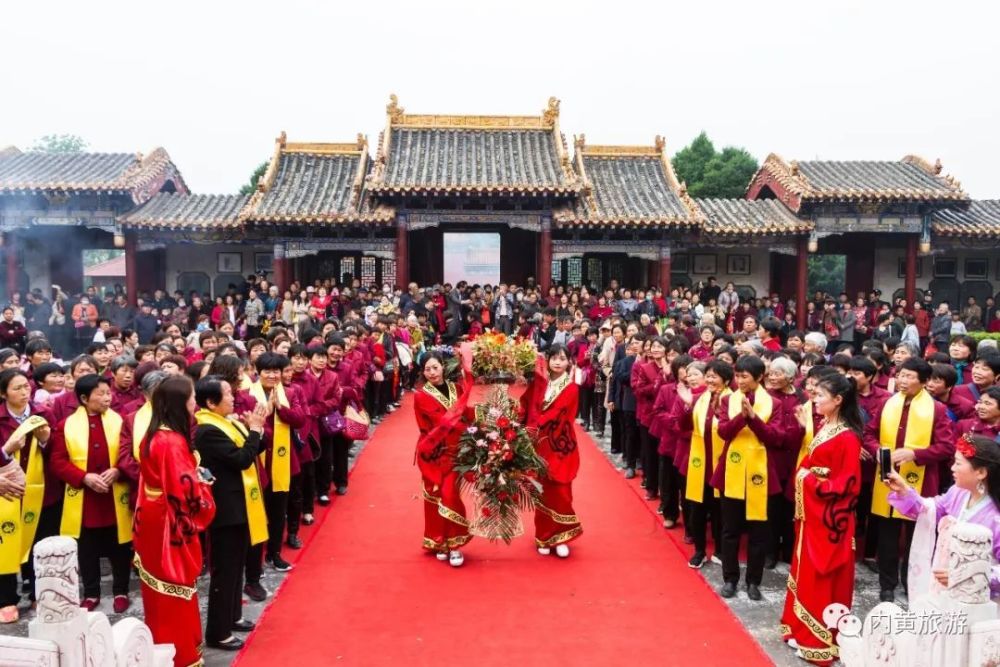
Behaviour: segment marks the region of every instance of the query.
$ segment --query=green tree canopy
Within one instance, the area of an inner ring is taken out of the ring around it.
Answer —
[[[87,147],[87,142],[77,135],[69,134],[49,134],[43,136],[32,145],[31,150],[55,153],[76,153],[83,152]]]
[[[738,198],[743,196],[747,185],[759,166],[756,160],[744,149],[736,147],[726,147],[719,153],[704,131],[687,146],[678,151],[673,158],[673,165],[679,179],[687,184],[688,193],[696,197]]]
[[[256,190],[258,182],[265,173],[269,163],[265,161],[256,168],[252,174],[248,183],[242,186],[239,192],[240,195],[250,195]]]

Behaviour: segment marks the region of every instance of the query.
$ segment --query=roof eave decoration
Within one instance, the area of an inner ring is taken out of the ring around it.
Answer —
[[[1000,199],[996,200],[979,200],[973,201],[965,208],[950,208],[937,211],[932,215],[931,230],[935,236],[985,240],[991,239],[1000,241]]]
[[[395,94],[391,94],[386,109],[386,126],[380,134],[372,172],[366,178],[367,190],[377,194],[477,195],[527,194],[532,195],[569,195],[579,193],[583,188],[572,167],[565,138],[559,128],[559,100],[554,96],[549,98],[547,105],[540,116],[510,115],[407,114]],[[512,130],[539,130],[551,132],[560,168],[565,184],[545,184],[513,183],[504,185],[412,184],[389,185],[384,180],[393,138],[393,129],[437,129],[495,131]]]
[[[581,134],[574,137],[575,154],[574,159],[578,176],[583,188],[583,196],[587,198],[590,210],[598,210],[593,184],[587,176],[584,160],[584,156],[602,158],[654,157],[659,158],[666,182],[688,212],[685,216],[581,216],[571,207],[564,207],[553,213],[556,222],[564,226],[593,227],[677,227],[699,228],[706,220],[705,215],[687,192],[686,185],[678,180],[666,151],[665,139],[657,134],[653,146],[619,145],[587,145],[585,135]]]

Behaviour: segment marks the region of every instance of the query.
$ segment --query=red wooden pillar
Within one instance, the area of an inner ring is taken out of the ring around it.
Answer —
[[[289,262],[286,256],[286,251],[283,243],[275,243],[273,252],[274,256],[273,264],[274,272],[274,284],[279,288],[279,292],[286,290],[290,284],[289,275]]]
[[[912,309],[915,300],[916,290],[917,257],[918,247],[918,237],[915,235],[909,235],[907,239],[905,270],[904,295],[909,309]]]
[[[132,231],[125,231],[125,249],[126,294],[129,305],[134,307],[137,305],[138,291],[137,244],[136,232]]]
[[[401,217],[397,223],[395,246],[396,278],[396,286],[405,291],[409,282],[409,271],[408,228],[406,217]]]
[[[659,270],[658,283],[663,293],[664,299],[669,299],[671,288],[671,247],[668,245],[664,245],[659,248]]]
[[[804,331],[806,327],[806,309],[808,285],[808,238],[803,236],[798,239],[797,246],[796,291],[795,295],[796,313],[796,322],[799,329]]]
[[[537,270],[538,273],[537,280],[542,296],[547,295],[551,283],[552,263],[552,252],[551,221],[544,219],[541,224],[541,231],[539,235]]]

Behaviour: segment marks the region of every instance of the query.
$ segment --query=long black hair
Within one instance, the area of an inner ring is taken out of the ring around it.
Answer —
[[[963,440],[975,448],[975,456],[965,456],[975,469],[986,469],[987,473],[986,484],[987,492],[996,506],[1000,509],[1000,444],[988,437],[969,433],[962,436]],[[963,449],[961,441],[958,448]]]
[[[160,383],[155,389],[151,398],[153,414],[147,431],[141,445],[142,453],[144,457],[149,455],[149,449],[153,436],[162,428],[168,429],[183,437],[186,444],[191,448],[191,417],[187,405],[194,389],[192,381],[186,375],[171,375]]]
[[[864,424],[857,400],[857,393],[855,381],[851,378],[838,372],[834,372],[823,376],[818,379],[817,386],[823,388],[834,397],[841,396],[843,398],[839,413],[841,421],[845,424],[861,438],[863,434]]]

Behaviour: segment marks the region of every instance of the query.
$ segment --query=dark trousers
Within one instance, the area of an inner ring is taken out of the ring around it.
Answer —
[[[373,380],[369,379],[367,382],[364,397],[365,408],[370,416],[374,418],[381,414],[377,411],[378,405],[377,397],[380,389],[379,384]]]
[[[110,560],[113,580],[112,587],[113,596],[127,595],[129,588],[129,580],[133,554],[132,543],[118,544],[117,527],[113,525],[100,528],[82,528],[78,542],[78,556],[80,575],[83,585],[85,598],[99,598],[101,586],[100,557],[106,557]]]
[[[280,554],[285,528],[285,523],[288,506],[288,492],[275,492],[269,486],[264,492],[264,501],[268,524],[268,536],[266,554],[269,558]]]
[[[680,484],[681,475],[673,464],[672,456],[658,456],[660,505],[663,518],[674,521],[678,521],[682,491]]]
[[[655,498],[659,496],[659,470],[658,439],[653,437],[645,425],[638,424],[644,481],[647,494]]]
[[[348,486],[348,468],[349,454],[353,441],[347,438],[342,432],[333,436],[332,459],[332,482],[335,487]]]
[[[783,494],[775,494],[768,497],[768,515],[771,526],[771,535],[770,546],[768,551],[769,555],[778,560],[791,563],[794,546],[794,503],[786,498]]]
[[[740,541],[743,533],[748,532],[748,553],[746,579],[747,584],[759,585],[761,583],[766,555],[770,539],[770,526],[768,521],[751,521],[746,519],[746,504],[744,500],[733,499],[722,497],[720,501],[722,520],[722,545],[721,556],[724,582],[739,583],[740,571],[738,556]]]
[[[879,525],[877,559],[880,587],[880,591],[894,591],[902,575],[905,589],[905,579],[907,572],[909,551],[915,527],[915,522],[902,519],[879,517]],[[903,544],[902,553],[900,549],[901,541]]]
[[[863,559],[875,559],[877,555],[878,545],[879,521],[883,518],[871,513],[871,507],[873,491],[872,482],[862,484],[859,494],[859,500],[856,512],[856,531],[858,536],[863,535]]]
[[[291,477],[290,488],[287,497],[287,510],[286,514],[287,530],[289,535],[296,534],[299,528],[303,511],[303,488],[304,476],[301,471],[300,474]]]
[[[213,557],[210,563],[210,578],[205,638],[208,641],[221,641],[231,636],[233,624],[242,617],[242,605],[243,571],[249,545],[249,527],[246,523],[237,525],[209,528],[209,536]]]
[[[720,499],[714,497],[714,489],[706,484],[703,491],[703,502],[689,502],[690,531],[696,553],[707,554],[707,541],[706,522],[711,521],[711,529],[715,552],[720,554],[722,539],[722,525]]]
[[[498,332],[506,334],[511,334],[513,329],[513,324],[511,316],[498,316],[496,319],[496,324],[495,328]]]
[[[625,464],[627,468],[634,470],[637,466],[638,459],[640,451],[639,430],[634,411],[621,411],[622,444],[624,455]]]
[[[605,393],[596,391],[593,393],[591,421],[592,428],[598,435],[603,436],[605,432],[606,416],[607,411],[604,405]]]
[[[266,542],[261,543],[247,548],[245,564],[245,576],[247,584],[259,584],[262,575],[263,565],[264,549]]]
[[[315,492],[316,496],[328,496],[330,488],[334,454],[334,436],[322,435],[320,441],[320,453],[314,465]]]
[[[7,574],[5,575],[0,575],[0,608],[10,606],[16,606],[20,601],[20,595],[17,588],[17,574]]]
[[[32,547],[27,561],[21,567],[21,574],[24,587],[28,589],[31,601],[35,601],[35,576],[33,560],[34,547],[40,540],[59,534],[63,503],[60,501],[50,506],[42,507]]]
[[[579,412],[578,416],[582,420],[584,428],[589,430],[591,426],[592,404],[594,400],[594,394],[593,387],[589,387],[579,386]]]
[[[611,436],[610,449],[612,453],[623,453],[623,430],[622,426],[623,420],[623,414],[620,410],[616,409],[610,412]]]

